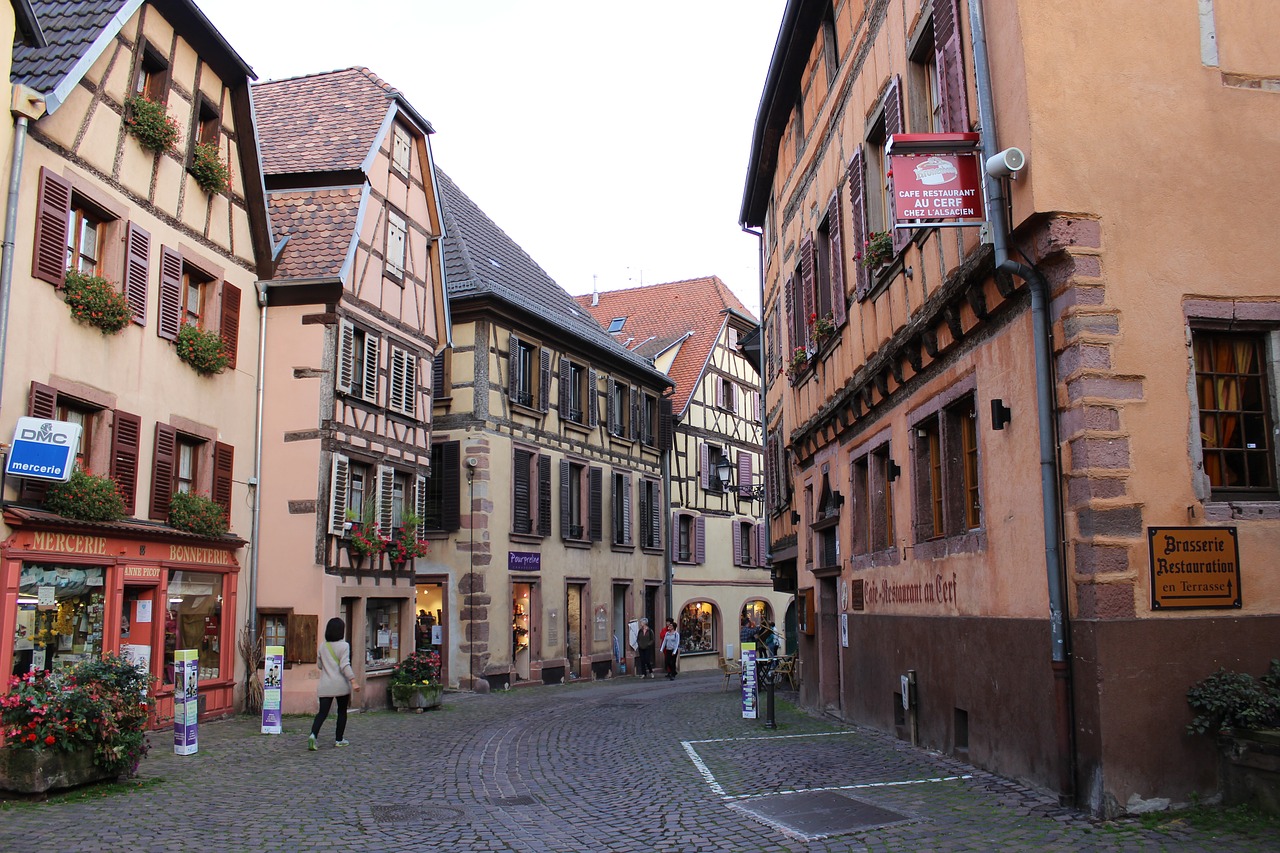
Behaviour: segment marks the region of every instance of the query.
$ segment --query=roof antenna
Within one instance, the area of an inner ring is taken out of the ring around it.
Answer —
[[[598,276],[594,273],[593,276],[592,307],[598,306],[599,298],[597,280]]]

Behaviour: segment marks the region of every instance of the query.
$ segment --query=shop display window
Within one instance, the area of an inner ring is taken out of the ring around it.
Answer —
[[[173,683],[173,655],[176,650],[198,649],[199,680],[203,681],[221,678],[223,575],[214,573],[173,570],[169,575],[167,608],[165,623],[165,683]]]
[[[366,604],[366,630],[365,634],[366,666],[367,671],[374,671],[393,667],[399,661],[400,651],[400,608],[402,603],[399,599],[391,600],[369,599]]]
[[[708,652],[717,649],[714,606],[708,601],[688,603],[682,610],[678,624],[680,635],[680,650],[682,654]]]
[[[105,568],[99,567],[64,566],[45,564],[26,564],[21,568],[16,610],[13,674],[18,675],[35,670],[59,670],[101,653],[103,641]]]

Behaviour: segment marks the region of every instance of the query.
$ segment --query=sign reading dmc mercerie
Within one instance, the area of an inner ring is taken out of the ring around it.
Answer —
[[[981,138],[976,133],[952,134],[894,134],[888,146],[895,224],[899,228],[951,226],[981,223],[985,218],[981,163],[976,149]]]
[[[1237,532],[1235,527],[1148,527],[1153,609],[1190,608],[1238,608],[1242,606]]]
[[[40,418],[20,417],[16,426],[13,441],[6,464],[5,473],[10,476],[65,482],[69,480],[74,469],[74,458],[80,442],[82,427],[78,424]]]

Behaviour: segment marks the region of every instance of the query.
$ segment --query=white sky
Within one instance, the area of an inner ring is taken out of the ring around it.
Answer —
[[[306,0],[196,0],[203,11],[263,81],[364,65],[403,93],[436,130],[432,144],[437,164],[565,289],[574,294],[590,293],[595,276],[600,291],[718,274],[752,312],[759,314],[757,240],[741,231],[738,220],[754,121],[785,0]]]

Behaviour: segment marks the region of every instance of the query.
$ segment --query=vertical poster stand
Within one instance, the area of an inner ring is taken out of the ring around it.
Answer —
[[[174,657],[175,684],[174,695],[174,752],[179,755],[190,755],[198,752],[198,650],[175,650]]]
[[[282,684],[284,664],[284,646],[265,646],[261,734],[282,734]]]
[[[747,719],[756,719],[758,715],[756,651],[756,644],[752,642],[744,642],[741,649],[742,689],[742,718]]]

